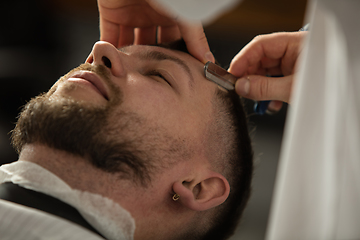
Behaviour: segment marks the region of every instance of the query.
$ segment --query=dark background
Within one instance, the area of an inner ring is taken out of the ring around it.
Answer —
[[[2,8],[0,38],[0,164],[11,162],[17,160],[17,155],[9,144],[9,133],[13,127],[20,108],[32,97],[48,90],[57,79],[84,61],[90,52],[94,43],[99,39],[98,20],[98,14],[95,0],[32,0],[19,0],[17,1],[2,1]],[[228,67],[233,56],[256,35],[281,31],[296,31],[302,26],[306,4],[306,0],[297,0],[293,1],[285,0],[243,0],[237,7],[204,28],[212,51],[224,67]],[[286,112],[285,106],[280,113],[272,116],[259,116],[251,115],[250,121],[255,130],[253,137],[255,152],[255,171],[252,197],[241,224],[236,234],[232,239],[260,240],[264,239],[269,212]],[[253,101],[247,101],[246,105],[250,113],[253,105]]]

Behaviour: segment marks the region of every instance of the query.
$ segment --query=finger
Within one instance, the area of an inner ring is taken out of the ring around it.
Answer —
[[[246,74],[243,75],[264,75],[264,76],[266,75],[266,71],[265,69],[261,67],[261,62],[258,62],[257,64],[249,66],[247,69]]]
[[[201,22],[193,23],[183,22],[179,22],[179,29],[181,34],[183,38],[186,43],[189,53],[202,62],[205,63],[208,61],[214,62],[215,60],[211,52]]]
[[[283,102],[279,101],[271,101],[268,106],[267,111],[266,109],[266,113],[271,114],[272,114],[276,113],[280,111],[283,105]]]
[[[117,47],[118,41],[119,43],[119,38],[120,30],[119,25],[116,24],[100,18],[100,31],[101,37],[100,35],[100,40],[109,42],[110,43]]]
[[[161,25],[158,29],[158,43],[162,43],[171,42],[177,40],[181,38],[181,34],[178,25],[173,25],[171,26],[166,26],[168,27],[162,26]]]
[[[141,28],[136,28],[135,31],[135,39],[134,43],[137,45],[154,45],[156,42],[156,31],[157,27],[155,26],[151,26],[153,27]]]
[[[273,68],[269,68],[265,69],[266,74],[260,74],[262,75],[271,76],[273,77],[277,77],[278,75],[278,77],[283,75],[283,72],[281,68],[279,67],[275,67]]]
[[[302,41],[307,34],[306,30],[302,32],[298,32],[292,33],[289,38],[289,42],[287,48],[287,50],[282,60],[282,70],[284,74],[284,75],[293,74],[294,72],[296,63],[299,55],[302,49]]]
[[[133,27],[121,26],[120,27],[120,34],[117,48],[121,47],[131,45],[134,43],[134,29]]]
[[[290,76],[276,78],[274,77],[267,77],[256,75],[251,75],[243,78],[238,79],[235,85],[235,89],[237,93],[241,96],[255,100],[276,100],[285,102],[289,102],[289,101],[293,79],[293,75],[288,75]]]
[[[276,59],[265,57],[264,56],[261,60],[261,67],[264,68],[272,68],[279,67],[279,66],[281,63],[281,59]]]
[[[273,76],[279,76],[284,74],[280,64],[281,60],[279,59],[270,59],[266,57],[265,57],[261,59],[261,61],[254,65],[249,66],[245,74],[243,75],[254,75]]]
[[[277,33],[264,35],[260,35],[256,37],[239,52],[233,59],[230,65],[229,71],[236,76],[242,76],[246,73],[248,68],[259,63],[264,59],[264,63],[269,63],[269,59],[282,60],[277,62],[282,70],[284,75],[291,74],[299,53],[301,40],[304,35],[297,32],[293,33]]]
[[[254,38],[251,42],[246,45],[232,60],[230,64],[230,66],[228,70],[229,72],[236,76],[241,77],[247,74],[254,74],[260,68],[261,60],[265,55],[264,54],[263,49],[261,45],[261,42],[256,38]]]

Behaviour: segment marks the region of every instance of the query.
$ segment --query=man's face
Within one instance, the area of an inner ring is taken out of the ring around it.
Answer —
[[[79,144],[79,149],[96,149],[95,153],[84,152],[78,154],[92,157],[97,154],[100,162],[105,158],[116,159],[116,149],[123,148],[127,150],[120,158],[126,159],[128,154],[134,153],[135,157],[142,158],[144,167],[148,166],[152,169],[168,166],[178,161],[185,160],[205,152],[204,144],[207,127],[211,121],[213,106],[212,101],[217,87],[203,76],[203,64],[187,54],[159,47],[149,46],[131,46],[118,50],[108,43],[98,42],[94,46],[86,64],[72,71],[58,81],[44,97],[49,106],[58,105],[56,118],[61,118],[67,108],[76,109],[68,119],[82,118],[80,124],[72,123],[73,128],[85,129],[93,136],[81,136],[86,133],[74,132],[79,136],[76,141],[81,142],[83,138],[88,139],[92,138],[96,139],[96,144],[87,142]],[[113,145],[114,142],[114,154],[108,154],[109,150],[101,152],[100,149]],[[64,142],[74,141],[74,136],[67,136]],[[66,125],[68,120],[64,119],[59,125]],[[40,116],[46,115],[41,111]],[[83,117],[78,117],[84,113]]]
[[[87,62],[91,62],[92,65],[103,64],[105,55],[111,62],[111,69],[110,80],[121,92],[122,103],[117,106],[113,111],[121,110],[127,112],[133,112],[137,114],[141,117],[167,130],[171,135],[186,139],[198,135],[209,120],[211,115],[212,106],[211,101],[215,92],[216,86],[204,78],[203,72],[203,65],[188,54],[159,47],[147,46],[130,46],[117,51],[109,44],[100,42],[96,44]],[[96,91],[92,91],[93,89],[80,88],[70,94],[76,99],[86,101],[90,104],[102,106],[107,105],[107,100]],[[118,96],[109,96],[110,102],[113,98]]]

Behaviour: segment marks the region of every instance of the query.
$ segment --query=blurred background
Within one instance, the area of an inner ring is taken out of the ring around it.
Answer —
[[[84,61],[90,52],[94,43],[99,39],[98,16],[96,0],[19,0],[2,2],[0,49],[0,164],[8,163],[17,160],[17,155],[11,147],[9,141],[9,133],[13,127],[20,108],[32,97],[48,90],[57,79]],[[283,31],[296,31],[304,25],[304,14],[306,7],[306,0],[243,0],[239,5],[204,28],[212,51],[218,60],[226,69],[229,65],[231,60],[255,35]],[[253,136],[255,152],[255,171],[253,183],[253,194],[237,232],[231,239],[262,240],[265,235],[275,178],[287,108],[286,106],[277,114],[270,116],[259,116],[251,114],[253,105],[253,101],[246,101],[246,106],[250,114],[251,127],[255,129]]]

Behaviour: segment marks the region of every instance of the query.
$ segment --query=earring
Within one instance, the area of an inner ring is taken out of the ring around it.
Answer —
[[[180,194],[179,196],[176,192],[172,197],[173,201],[178,201],[180,197]]]

